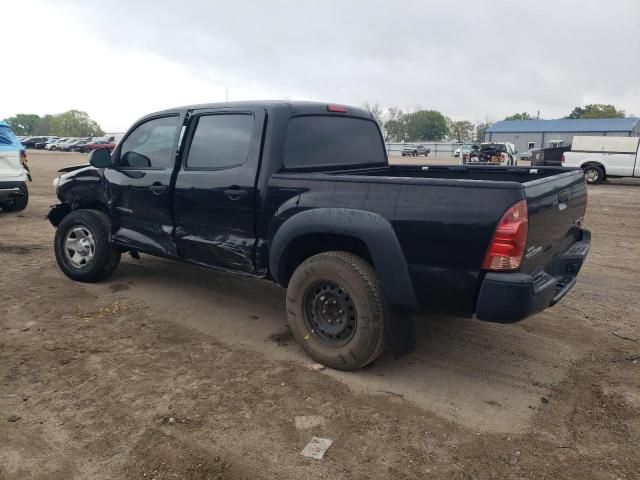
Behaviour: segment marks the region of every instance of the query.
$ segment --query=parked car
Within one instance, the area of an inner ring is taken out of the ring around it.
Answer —
[[[53,136],[49,136],[51,137],[46,137],[44,141],[38,142],[34,145],[34,148],[39,149],[45,149],[46,145],[55,141],[60,137]]]
[[[50,142],[45,145],[45,149],[48,150],[53,150],[57,149],[55,147],[60,144],[63,143],[68,140],[68,137],[62,137],[64,138],[59,138]]]
[[[470,153],[473,147],[472,145],[463,145],[460,147],[455,149],[454,152],[454,157],[458,158],[462,155]]]
[[[27,183],[31,178],[27,164],[27,160],[25,149],[6,122],[0,120],[0,208],[4,211],[19,211],[25,209],[28,203],[29,192],[28,191]]]
[[[55,150],[62,151],[66,146],[79,140],[78,138],[72,137],[68,137],[65,141],[54,144],[50,149]]]
[[[530,161],[532,157],[534,149],[535,151],[536,149],[534,148],[532,148],[525,151],[519,153],[518,155],[520,159],[521,160],[525,160]]]
[[[490,142],[490,143],[481,143],[479,150],[475,150],[470,153],[468,158],[464,158],[465,164],[488,165],[503,165],[512,166],[517,165],[517,152],[513,143]]]
[[[33,149],[37,143],[43,142],[48,140],[49,137],[43,136],[32,136],[27,138],[21,142],[25,149]]]
[[[100,148],[105,148],[111,151],[116,147],[115,143],[100,139],[101,140],[94,140],[90,142],[78,145],[77,147],[77,151],[87,153]]]
[[[113,143],[117,145],[121,140],[123,138],[124,134],[120,133],[116,133],[114,134],[106,134],[103,138],[102,136],[102,140],[105,140],[111,143]]]
[[[562,161],[563,166],[578,167],[583,169],[587,183],[594,184],[601,183],[609,177],[640,177],[639,137],[587,136],[575,136],[570,151],[563,152]]]
[[[106,148],[110,150],[114,149],[116,145],[115,144],[102,139],[90,139],[82,142],[71,146],[70,151],[86,153],[99,148]]]
[[[125,251],[138,258],[140,252],[274,281],[287,289],[286,310],[292,334],[313,359],[336,369],[354,370],[373,362],[388,344],[395,355],[406,353],[413,344],[410,312],[426,311],[466,316],[494,322],[515,322],[555,304],[572,288],[590,246],[590,233],[582,228],[588,194],[582,170],[561,168],[513,169],[482,167],[389,165],[382,135],[374,117],[364,109],[308,102],[235,102],[175,108],[148,115],[135,123],[111,155],[107,149],[94,150],[89,157],[90,165],[66,168],[56,180],[59,203],[47,215],[56,228],[54,250],[59,267],[71,280],[93,283],[110,277]]]
[[[430,149],[424,147],[424,145],[419,144],[417,145],[405,145],[402,150],[402,156],[414,156],[423,155],[426,157],[430,153]]]
[[[80,145],[85,143],[91,139],[83,138],[81,139],[76,139],[70,142],[66,142],[59,147],[58,149],[66,152],[77,151],[76,148]]]

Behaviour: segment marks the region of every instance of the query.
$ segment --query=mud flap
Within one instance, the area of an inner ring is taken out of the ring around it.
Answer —
[[[400,312],[393,308],[386,299],[384,299],[385,327],[386,342],[395,360],[413,352],[416,348],[416,342],[413,321],[409,313]]]

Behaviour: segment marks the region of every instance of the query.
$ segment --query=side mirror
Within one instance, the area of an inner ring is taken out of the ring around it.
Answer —
[[[99,148],[91,152],[89,156],[89,162],[93,167],[98,168],[107,168],[111,166],[111,154],[108,148]]]
[[[125,155],[121,157],[121,165],[136,168],[151,168],[151,160],[146,156],[133,151],[125,152]]]

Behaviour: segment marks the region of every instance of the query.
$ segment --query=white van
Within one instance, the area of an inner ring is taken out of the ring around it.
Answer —
[[[25,149],[14,134],[10,127],[6,122],[0,120],[0,208],[4,211],[18,211],[26,208],[28,201],[28,194],[27,181],[31,180],[27,165]]]
[[[562,164],[566,167],[579,167],[583,168],[587,182],[593,184],[601,183],[608,177],[640,177],[640,162],[638,158],[638,150],[640,142],[640,137],[589,136],[574,136],[571,151],[563,153]]]

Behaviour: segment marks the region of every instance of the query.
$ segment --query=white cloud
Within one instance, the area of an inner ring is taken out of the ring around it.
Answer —
[[[267,2],[236,0],[232,2],[123,0],[94,3],[66,0],[53,3],[42,0],[24,0],[3,6],[4,18],[20,18],[15,22],[3,22],[3,37],[10,40],[11,49],[3,55],[4,62],[17,70],[10,74],[4,69],[0,99],[0,117],[22,112],[48,113],[75,108],[85,110],[108,130],[123,130],[138,117],[152,111],[181,104],[222,101],[228,88],[232,99],[285,98],[335,101],[350,104],[372,103],[437,109],[452,117],[479,120],[502,117],[517,111],[540,112],[546,118],[562,116],[584,102],[612,103],[628,112],[640,114],[640,93],[636,84],[640,74],[640,57],[636,52],[640,42],[640,3],[635,0],[577,0],[525,2],[490,0],[479,2],[343,1],[301,2],[274,0]]]

